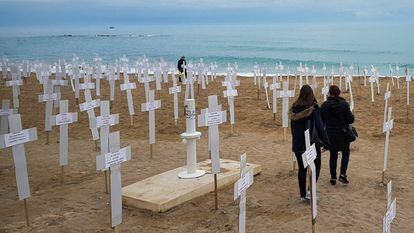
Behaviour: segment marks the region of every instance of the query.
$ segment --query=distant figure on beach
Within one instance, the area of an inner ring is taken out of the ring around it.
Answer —
[[[330,141],[330,171],[331,177],[330,182],[332,185],[336,185],[337,175],[337,165],[338,153],[340,150],[342,155],[340,172],[339,181],[345,184],[349,183],[346,173],[348,165],[350,154],[350,143],[345,140],[344,128],[353,123],[354,121],[354,116],[351,111],[349,105],[344,98],[340,97],[340,90],[337,85],[332,85],[329,89],[329,95],[326,101],[321,105],[322,118],[325,124],[327,133]]]
[[[179,60],[177,66],[178,71],[180,72],[179,77],[179,82],[182,82],[182,78],[184,71],[184,69],[183,64],[185,67],[186,63],[185,56],[182,56]],[[185,76],[187,76],[187,71],[185,68]]]
[[[306,150],[305,136],[304,134],[307,129],[309,129],[309,133],[311,137],[311,144],[315,143],[317,154],[316,160],[314,160],[316,168],[316,180],[319,177],[321,165],[321,148],[325,147],[329,147],[329,140],[323,126],[320,109],[318,105],[312,89],[309,85],[303,85],[298,98],[292,105],[290,111],[292,142],[292,150],[295,154],[298,164],[298,180],[300,192],[300,198],[301,202],[305,202],[310,199],[310,196],[306,189],[307,170],[303,164],[302,155]]]

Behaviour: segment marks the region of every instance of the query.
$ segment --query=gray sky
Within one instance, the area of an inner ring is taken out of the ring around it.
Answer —
[[[40,25],[117,24],[179,23],[246,23],[267,22],[272,23],[295,22],[359,22],[363,21],[378,22],[414,22],[414,0],[275,0],[235,0],[231,1],[219,0],[102,0],[91,1],[85,0],[0,0],[0,26],[23,26]]]

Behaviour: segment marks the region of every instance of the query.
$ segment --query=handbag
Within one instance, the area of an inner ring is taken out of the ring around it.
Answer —
[[[346,144],[347,143],[354,142],[358,136],[357,130],[350,124],[349,124],[343,128],[343,130]]]

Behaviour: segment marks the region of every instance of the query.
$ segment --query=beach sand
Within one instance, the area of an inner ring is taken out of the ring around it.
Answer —
[[[95,158],[98,153],[91,138],[86,111],[79,114],[79,123],[69,125],[69,164],[65,169],[65,179],[62,185],[58,160],[58,127],[54,127],[50,137],[50,143],[45,146],[46,136],[44,129],[44,103],[38,103],[37,96],[43,91],[33,75],[26,80],[21,92],[20,100],[23,128],[37,127],[39,140],[25,144],[30,186],[32,196],[28,199],[31,227],[26,227],[22,200],[18,201],[11,149],[0,149],[0,232],[111,232],[109,195],[104,193],[104,173],[96,171]],[[240,78],[241,82],[235,102],[236,121],[234,135],[230,137],[230,123],[220,126],[221,158],[239,160],[240,155],[246,151],[249,162],[261,164],[264,170],[254,181],[247,193],[247,232],[311,232],[311,221],[310,204],[300,204],[296,170],[292,171],[290,132],[288,128],[288,141],[284,143],[281,125],[281,103],[279,99],[277,118],[273,120],[272,111],[265,108],[265,96],[261,89],[261,99],[257,100],[257,88],[249,78]],[[383,151],[385,136],[382,132],[384,105],[383,95],[376,96],[376,103],[370,103],[369,86],[364,87],[356,77],[353,84],[355,104],[356,127],[360,136],[352,145],[351,158],[348,173],[350,184],[331,186],[329,182],[329,155],[326,151],[322,156],[322,168],[317,190],[319,198],[317,224],[317,232],[381,232],[386,203],[386,187],[380,185],[383,162]],[[135,109],[134,126],[130,126],[125,92],[120,92],[118,81],[116,89],[116,97],[111,112],[120,114],[120,124],[111,128],[111,131],[121,130],[121,145],[132,145],[132,160],[122,164],[122,186],[126,185],[186,164],[185,146],[179,136],[185,129],[185,121],[182,116],[184,91],[179,97],[180,115],[178,128],[174,127],[172,95],[168,94],[165,84],[161,93],[156,93],[156,99],[162,99],[162,108],[156,111],[156,141],[153,159],[149,159],[148,128],[148,113],[139,112],[144,101],[143,84],[138,84],[138,89],[132,91]],[[158,213],[126,207],[123,210],[122,232],[236,232],[238,223],[238,203],[233,202],[233,186],[219,190],[219,211],[214,211],[214,193],[191,200],[164,213]],[[406,110],[405,83],[402,78],[400,91],[394,88],[391,104],[395,121],[390,140],[387,180],[392,180],[394,195],[397,199],[397,215],[392,225],[393,232],[414,232],[414,166],[413,162],[414,152],[414,103]],[[196,96],[197,113],[207,106],[207,95],[217,94],[223,107],[227,109],[227,100],[222,96],[221,76]],[[199,128],[203,135],[197,144],[198,162],[207,159],[207,133],[205,128]],[[70,87],[64,87],[62,93],[62,99],[69,99],[71,112],[78,110]],[[109,88],[106,81],[102,81],[101,100],[109,99]],[[0,84],[1,98],[11,99],[11,89]],[[319,90],[317,94],[320,104],[322,97]],[[83,92],[79,103],[84,102]],[[383,92],[386,85],[384,81],[382,85]],[[99,116],[99,109],[94,110]],[[343,96],[348,99],[348,93]]]

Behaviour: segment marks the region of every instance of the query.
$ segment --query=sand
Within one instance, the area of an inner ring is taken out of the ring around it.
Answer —
[[[98,153],[91,139],[86,112],[80,113],[78,123],[69,126],[69,165],[65,169],[65,179],[62,185],[58,160],[58,127],[53,128],[50,144],[45,145],[46,137],[44,130],[44,103],[37,103],[37,95],[43,91],[33,75],[22,88],[20,99],[23,128],[37,127],[39,140],[25,144],[30,185],[32,196],[28,199],[31,227],[26,227],[22,200],[18,201],[11,149],[0,150],[0,232],[111,232],[109,195],[104,193],[104,174],[96,171],[95,158]],[[281,105],[279,100],[276,122],[273,118],[272,111],[265,108],[265,99],[262,91],[260,100],[257,99],[257,89],[249,78],[240,78],[241,82],[235,102],[236,123],[234,136],[230,136],[230,123],[220,127],[221,158],[238,160],[240,154],[247,152],[249,162],[263,165],[263,174],[256,176],[253,186],[247,191],[247,232],[311,232],[310,205],[300,203],[296,171],[292,171],[292,164],[290,134],[287,141],[283,142],[283,130],[281,126]],[[376,103],[370,103],[369,86],[360,85],[358,79],[354,79],[353,87],[355,102],[356,127],[361,137],[352,145],[351,158],[348,173],[350,184],[331,186],[329,180],[328,153],[322,154],[322,169],[318,187],[319,199],[317,225],[318,232],[381,232],[386,203],[386,187],[380,186],[385,136],[381,133],[384,107],[383,95],[376,96]],[[182,115],[183,93],[179,96],[180,116],[178,128],[174,126],[172,97],[165,88],[155,97],[162,100],[162,109],[156,111],[156,141],[153,160],[149,158],[148,132],[148,113],[140,113],[140,105],[144,102],[143,85],[139,84],[138,89],[132,91],[135,109],[134,126],[130,126],[125,92],[120,92],[117,82],[116,99],[111,112],[120,114],[120,124],[112,128],[111,131],[121,130],[121,145],[131,144],[132,148],[132,160],[122,164],[122,181],[124,186],[185,164],[185,146],[178,135],[186,129]],[[148,211],[124,207],[121,232],[236,232],[238,222],[238,204],[232,202],[233,188],[227,187],[219,191],[219,210],[214,212],[214,197],[212,193],[190,201],[165,213],[153,213]],[[414,155],[414,135],[411,131],[414,125],[414,104],[406,108],[405,82],[401,79],[401,90],[394,89],[390,105],[393,109],[395,125],[390,137],[389,166],[386,175],[387,180],[392,179],[394,195],[397,199],[397,216],[392,225],[393,232],[412,232],[414,228],[414,180],[412,159]],[[218,94],[220,103],[226,108],[228,102],[222,97],[221,77],[211,84],[196,97],[197,112],[207,107],[207,95]],[[206,129],[202,127],[203,138],[198,141],[198,162],[208,158],[207,149]],[[78,110],[71,89],[67,87],[62,90],[62,99],[69,99],[71,111]],[[0,98],[11,98],[11,89],[2,84],[0,88]],[[102,81],[101,100],[109,99],[108,82]],[[323,96],[318,91],[319,102]],[[79,103],[84,102],[83,93]],[[387,85],[383,81],[382,90]]]

